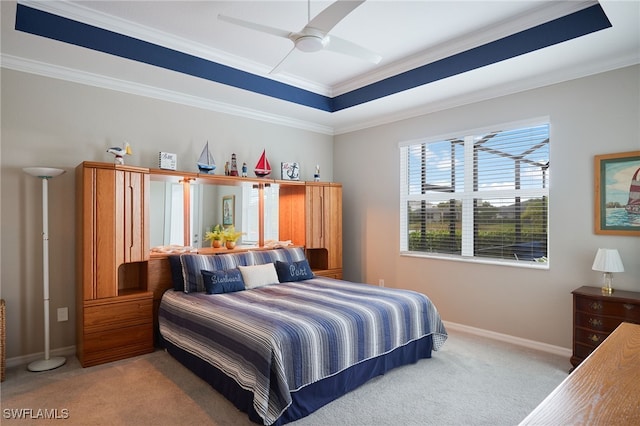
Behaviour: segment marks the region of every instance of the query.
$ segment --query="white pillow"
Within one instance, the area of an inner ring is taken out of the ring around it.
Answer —
[[[277,273],[273,263],[265,263],[267,264],[248,266],[237,266],[240,270],[246,289],[250,289],[260,287],[266,285],[279,283]]]

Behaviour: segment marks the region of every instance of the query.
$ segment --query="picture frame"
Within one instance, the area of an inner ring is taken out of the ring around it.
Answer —
[[[595,196],[595,234],[634,236],[640,236],[640,150],[620,153],[598,155],[594,156]]]
[[[287,180],[298,181],[300,178],[300,168],[298,162],[281,162],[281,180]]]
[[[223,227],[231,226],[235,226],[235,195],[226,195],[228,196],[223,196],[222,201],[222,219]]]

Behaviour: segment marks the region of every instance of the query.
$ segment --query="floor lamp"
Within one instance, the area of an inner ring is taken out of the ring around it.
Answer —
[[[28,370],[37,372],[55,369],[65,364],[66,360],[64,357],[50,357],[50,333],[49,326],[50,322],[49,311],[49,261],[48,238],[48,180],[60,175],[66,171],[60,169],[40,167],[23,168],[23,171],[42,180],[42,203],[43,229],[42,233],[43,243],[43,279],[44,301],[44,342],[45,346],[44,359],[32,362],[27,366]]]

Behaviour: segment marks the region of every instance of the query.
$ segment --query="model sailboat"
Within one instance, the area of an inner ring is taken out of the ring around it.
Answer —
[[[200,172],[210,174],[214,174],[216,166],[215,162],[209,150],[208,141],[207,142],[201,153],[197,163]]]
[[[632,178],[630,185],[628,202],[624,209],[629,213],[640,215],[640,167],[635,172]]]
[[[263,152],[256,165],[254,171],[257,177],[264,177],[268,176],[271,172],[271,167],[266,157],[266,150],[263,150]]]

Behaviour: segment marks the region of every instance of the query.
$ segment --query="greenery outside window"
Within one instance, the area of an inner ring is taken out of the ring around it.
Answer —
[[[519,127],[490,131],[432,141],[415,141],[400,144],[400,225],[401,229],[400,248],[401,254],[421,255],[514,263],[518,264],[536,262],[545,264],[549,261],[548,250],[549,146],[549,123],[545,122]]]

